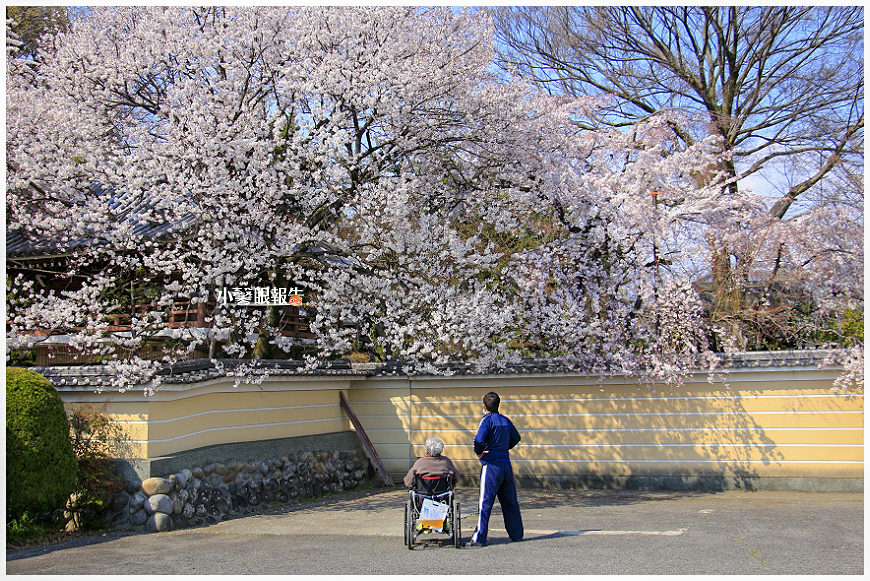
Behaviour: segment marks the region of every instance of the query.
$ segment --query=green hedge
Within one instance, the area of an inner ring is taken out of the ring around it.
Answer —
[[[70,438],[70,428],[63,404],[54,388],[43,376],[24,368],[6,368],[7,395],[6,400],[6,447],[7,523],[26,513],[32,514],[49,513],[64,506],[77,483],[77,464]]]

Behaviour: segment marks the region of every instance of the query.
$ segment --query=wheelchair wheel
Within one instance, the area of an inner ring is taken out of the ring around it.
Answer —
[[[460,506],[459,502],[455,502],[453,508],[451,518],[451,527],[453,534],[454,547],[459,549],[462,545],[461,534],[461,523]]]
[[[413,505],[413,499],[409,499],[405,507],[405,521],[404,540],[409,550],[413,550],[414,542],[414,533],[415,523],[414,512],[415,508]]]
[[[408,529],[409,531],[408,522],[408,504],[406,501],[405,506],[405,519],[402,524],[402,531],[405,536],[405,544],[407,547],[408,541]]]

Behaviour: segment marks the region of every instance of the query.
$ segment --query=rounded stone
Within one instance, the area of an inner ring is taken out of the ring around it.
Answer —
[[[181,514],[183,508],[184,502],[179,496],[172,499],[172,514],[176,515]]]
[[[148,518],[145,527],[146,531],[151,532],[164,532],[172,530],[173,523],[171,515],[160,512],[156,512]]]
[[[139,510],[132,513],[131,518],[131,526],[143,526],[147,521],[149,517],[148,513],[144,510]]]
[[[193,518],[195,514],[195,510],[194,506],[190,503],[184,503],[182,509],[181,513],[183,517],[189,520]]]
[[[121,511],[128,506],[132,497],[126,490],[123,490],[116,494],[112,500],[110,507],[111,512],[116,513]]]
[[[213,473],[207,477],[207,482],[211,488],[216,488],[220,486],[223,482],[223,477],[217,473]]]
[[[190,525],[189,521],[181,515],[172,515],[172,526],[173,530],[177,530],[181,529],[186,528]]]
[[[187,485],[189,480],[190,474],[190,470],[185,470],[180,472],[175,475],[179,485],[179,488],[184,489]]]
[[[191,469],[191,473],[193,477],[200,480],[204,478],[203,468],[199,467],[195,467]]]
[[[224,464],[220,463],[215,463],[213,472],[221,476],[222,476],[226,475],[229,471],[229,470]]]
[[[123,511],[114,515],[108,525],[109,530],[116,531],[128,530],[132,525],[132,521],[130,513],[127,511]]]
[[[132,496],[128,505],[131,511],[141,509],[147,497],[142,491],[139,491]]]
[[[167,479],[158,477],[152,477],[143,481],[142,486],[142,490],[146,495],[151,496],[157,494],[166,494],[170,491],[171,487],[170,483]]]
[[[150,496],[144,505],[145,510],[150,514],[158,513],[169,514],[173,513],[173,503],[171,498],[165,494],[155,494],[157,495]]]
[[[215,469],[215,464],[211,463],[208,464],[202,467],[202,471],[204,475],[205,476],[209,476],[214,473]]]

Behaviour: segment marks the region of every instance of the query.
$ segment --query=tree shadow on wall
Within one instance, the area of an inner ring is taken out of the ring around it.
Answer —
[[[786,460],[781,445],[767,433],[771,428],[796,429],[793,404],[782,400],[760,398],[761,392],[697,383],[653,392],[645,387],[619,386],[603,391],[596,384],[541,396],[504,392],[503,408],[522,434],[522,443],[510,453],[521,488],[558,488],[640,490],[720,491],[730,489],[754,490],[765,468]],[[478,402],[470,394],[466,412],[457,415],[457,404],[441,406],[435,397],[413,403],[414,424],[438,425],[440,430],[432,430],[448,444],[461,442],[465,449],[455,457],[466,461],[477,422],[471,415]],[[765,385],[765,395],[776,389]]]
[[[579,470],[578,484],[590,488],[609,488],[635,490],[686,490],[717,491],[735,488],[750,490],[755,488],[760,468],[784,460],[783,454],[766,430],[754,417],[758,410],[758,394],[687,385],[660,393],[624,387],[611,393],[598,391],[560,396],[561,404],[542,403],[538,417],[560,418],[565,431],[541,429],[528,431],[527,443],[540,445],[537,451],[556,465],[575,462],[580,466],[606,465],[612,470],[607,474]],[[534,423],[538,422],[528,410],[528,418]]]

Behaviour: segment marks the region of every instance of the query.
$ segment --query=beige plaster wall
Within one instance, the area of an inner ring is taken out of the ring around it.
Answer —
[[[434,434],[445,442],[445,452],[469,479],[475,478],[480,468],[470,446],[482,414],[481,401],[486,391],[495,390],[502,398],[502,412],[513,420],[523,440],[511,454],[516,474],[531,481],[566,478],[682,477],[863,479],[863,394],[840,394],[830,390],[837,372],[808,368],[739,370],[728,375],[728,383],[708,383],[704,374],[680,387],[664,386],[654,391],[623,377],[604,380],[579,374],[463,375],[448,377],[333,377],[275,376],[256,386],[234,385],[231,379],[212,380],[192,385],[165,385],[152,397],[132,389],[122,394],[58,388],[65,402],[86,401],[101,405],[126,428],[130,439],[129,458],[154,458],[212,445],[341,432],[353,428],[339,404],[339,391],[343,391],[394,480],[400,479],[423,450],[424,439]]]
[[[391,474],[401,477],[422,452],[425,439],[433,434],[445,441],[445,452],[465,474],[476,475],[480,467],[470,445],[482,414],[481,401],[486,391],[495,390],[502,399],[501,412],[510,417],[520,432],[523,440],[511,454],[516,474],[531,479],[608,476],[766,478],[863,478],[863,395],[845,395],[830,391],[835,374],[812,369],[799,371],[751,371],[731,373],[728,385],[706,383],[706,376],[681,387],[665,386],[653,392],[643,386],[610,379],[599,386],[597,379],[581,376],[494,376],[384,380],[354,384],[348,397]]]

